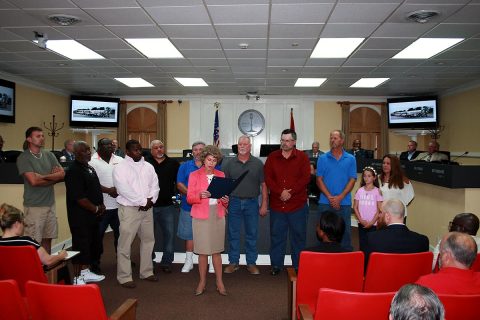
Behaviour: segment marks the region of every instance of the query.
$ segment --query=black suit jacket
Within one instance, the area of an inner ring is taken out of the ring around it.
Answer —
[[[371,252],[394,253],[416,253],[429,251],[429,239],[424,235],[411,231],[403,224],[394,224],[387,227],[367,234],[367,257]]]
[[[407,151],[400,153],[400,160],[402,160],[409,161],[408,156],[408,151]],[[415,151],[411,159],[412,160],[416,158],[421,152],[419,151]]]

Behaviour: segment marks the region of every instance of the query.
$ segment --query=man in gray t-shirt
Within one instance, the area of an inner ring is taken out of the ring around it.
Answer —
[[[247,174],[243,180],[231,194],[229,204],[227,220],[228,230],[229,254],[229,264],[224,270],[225,273],[232,273],[239,269],[240,245],[240,231],[243,220],[245,234],[245,246],[247,269],[251,274],[259,274],[259,270],[256,266],[256,262],[258,254],[257,245],[259,215],[263,217],[267,214],[267,203],[268,193],[264,178],[262,161],[250,155],[251,147],[250,137],[246,136],[241,136],[238,141],[238,153],[237,157],[230,159],[225,159],[222,168],[228,178],[237,178],[242,174],[248,170]],[[261,205],[259,208],[258,197],[261,191],[262,197]]]
[[[28,143],[28,148],[17,158],[17,168],[24,181],[24,203],[25,225],[25,235],[32,237],[40,243],[48,253],[51,253],[51,243],[52,239],[57,237],[58,231],[57,221],[55,210],[54,184],[63,180],[65,174],[63,169],[58,162],[55,156],[50,152],[42,150],[45,138],[42,129],[38,127],[29,127],[26,132],[26,140]]]

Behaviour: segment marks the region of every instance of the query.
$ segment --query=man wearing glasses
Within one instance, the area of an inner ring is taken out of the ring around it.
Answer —
[[[270,232],[271,240],[270,257],[272,269],[270,274],[275,275],[279,274],[284,265],[284,260],[287,236],[290,231],[291,252],[292,264],[295,269],[298,269],[299,252],[305,248],[306,240],[306,229],[308,208],[307,203],[307,186],[310,180],[310,165],[308,157],[304,152],[300,151],[295,148],[296,140],[296,134],[294,130],[288,129],[284,129],[281,135],[281,149],[273,152],[268,156],[264,168],[265,181],[270,193],[269,197],[270,213]]]

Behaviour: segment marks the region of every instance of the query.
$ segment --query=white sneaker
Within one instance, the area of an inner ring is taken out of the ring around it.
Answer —
[[[90,269],[83,269],[85,270],[81,270],[81,272],[80,276],[83,277],[84,282],[86,283],[93,282],[97,282],[101,281],[105,279],[105,276],[103,275],[98,275],[90,271]]]
[[[190,272],[193,268],[193,261],[188,259],[185,262],[185,263],[181,270],[182,273],[186,273]]]
[[[212,258],[210,256],[209,261],[209,268],[208,272],[212,274],[216,272],[215,271]]]
[[[84,285],[86,284],[84,280],[83,276],[77,276],[79,277],[74,277],[72,285]]]

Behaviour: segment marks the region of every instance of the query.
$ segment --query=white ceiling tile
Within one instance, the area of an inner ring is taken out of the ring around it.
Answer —
[[[322,31],[321,36],[325,38],[346,37],[362,37],[364,38],[370,36],[375,29],[381,24],[378,23],[327,23]]]
[[[0,0],[0,9],[13,9],[16,7],[14,6],[9,2],[5,0]]]
[[[27,58],[23,56],[13,53],[6,53],[0,52],[0,61],[3,62],[19,61],[23,61],[27,60]]]
[[[81,43],[90,49],[95,51],[96,50],[116,50],[131,49],[133,48],[124,41],[125,40],[117,39],[102,39],[100,40],[79,40],[80,44]]]
[[[296,4],[276,4],[272,5],[271,12],[271,23],[325,23],[328,18],[331,11],[333,7],[332,3],[328,4],[304,4],[300,5]]]
[[[142,9],[138,8],[115,8],[111,9],[86,9],[85,11],[91,15],[101,23],[105,25],[152,25],[153,22]]]
[[[17,10],[0,10],[0,15],[1,27],[16,27],[39,26],[45,26],[46,24],[34,17],[30,15],[23,11]]]
[[[57,54],[50,51],[41,50],[43,51],[33,52],[27,52],[21,53],[21,55],[31,60],[37,61],[48,60],[56,60],[67,59]]]
[[[239,44],[248,44],[248,49],[266,49],[267,47],[267,39],[255,39],[235,38],[221,38],[220,40],[222,47],[226,50],[233,50],[238,49],[240,48]]]
[[[304,67],[284,67],[268,66],[267,69],[267,74],[277,77],[285,77],[292,74],[297,74],[301,72],[303,68]]]
[[[213,50],[217,49],[221,49],[220,42],[216,39],[185,39],[181,38],[179,39],[175,38],[171,38],[170,40],[174,45],[177,49],[182,50],[194,49],[198,50],[205,49],[209,49]]]
[[[73,39],[77,40],[86,39],[107,39],[116,38],[116,36],[109,31],[109,30],[102,26],[74,26],[62,27],[58,26],[54,28],[60,32],[68,36]]]
[[[215,38],[216,36],[215,32],[212,26],[208,25],[163,25],[161,28],[169,38]]]
[[[293,38],[283,39],[275,38],[271,38],[269,41],[269,49],[304,49],[313,50],[318,40],[319,39],[313,38],[305,39]]]
[[[213,67],[220,66],[228,66],[228,63],[226,59],[190,59],[191,64],[194,66],[209,66]]]
[[[253,25],[215,25],[215,28],[220,38],[267,38],[268,24],[255,24]]]
[[[380,64],[386,60],[383,58],[350,58],[342,65],[345,66],[376,66]]]
[[[456,51],[457,50],[474,50],[479,51],[480,49],[480,39],[468,39],[455,46]]]
[[[272,24],[270,27],[270,37],[275,38],[318,38],[319,35],[324,25],[322,24]]]
[[[5,29],[0,29],[0,41],[4,41],[19,40],[25,40],[23,39],[17,35]]]
[[[134,66],[138,67],[140,66],[144,66],[142,67],[148,66],[153,67],[153,66],[152,62],[147,59],[113,59],[114,62],[121,66],[125,66],[123,67],[130,66],[128,67]]]
[[[212,18],[214,24],[244,24],[265,23],[268,21],[269,11],[269,5],[252,5],[246,4],[244,5],[216,5],[208,6],[208,9]]]
[[[335,8],[329,19],[330,22],[339,23],[379,23],[384,21],[392,12],[398,5],[394,3],[360,3],[362,4],[348,3],[349,4],[338,3]]]
[[[147,7],[151,7],[170,6],[185,6],[200,5],[203,3],[202,0],[137,0],[142,6]]]
[[[149,59],[154,65],[163,67],[170,66],[177,66],[190,67],[193,65],[192,64],[189,60],[185,59]]]
[[[383,58],[388,59],[392,57],[396,54],[402,50],[397,49],[399,50],[359,50],[354,53],[351,57],[354,58]]]
[[[146,8],[147,13],[160,25],[167,24],[210,24],[210,19],[206,10],[204,6],[177,6],[173,7],[165,6],[161,6],[163,7]]]
[[[307,66],[339,66],[343,64],[346,60],[347,59],[341,58],[330,58],[328,59],[308,59],[306,65]]]
[[[208,5],[225,5],[229,4],[233,5],[238,4],[268,4],[269,2],[269,0],[205,0],[205,3]]]
[[[480,9],[480,4],[472,4],[464,7],[454,14],[448,18],[445,22],[450,23],[479,23]]]
[[[269,50],[268,53],[268,58],[271,59],[282,59],[287,58],[300,59],[302,58],[307,59],[310,55],[312,51],[310,50],[293,49],[287,50],[279,50],[275,49],[273,50]]]
[[[334,74],[340,68],[336,67],[306,67],[302,69],[301,74],[305,75],[309,75],[309,77],[313,77],[313,74],[323,75],[327,75]]]
[[[222,50],[182,50],[181,52],[184,56],[184,57],[188,59],[193,58],[225,58],[225,56]]]
[[[0,48],[4,49],[9,52],[18,52],[37,51],[42,51],[44,50],[37,46],[32,42],[30,41],[13,41],[9,42],[0,42]]]
[[[299,58],[294,59],[270,58],[267,61],[267,65],[270,66],[286,67],[291,66],[297,67],[302,66],[305,64],[305,59],[297,59]]]
[[[118,8],[135,7],[139,7],[137,1],[133,0],[104,0],[100,1],[96,0],[70,0],[73,2],[78,6],[81,8]]]
[[[453,50],[447,50],[433,57],[435,59],[459,59],[457,60],[464,59],[469,59],[478,56],[479,52],[477,51],[454,50]]]
[[[360,49],[369,49],[373,50],[378,49],[400,49],[402,50],[412,43],[417,39],[414,38],[369,38],[361,45]]]
[[[25,10],[25,12],[32,16],[36,18],[40,21],[48,25],[53,26],[60,26],[47,18],[51,15],[59,14],[59,10],[61,14],[74,16],[81,20],[74,26],[99,25],[99,23],[89,15],[82,10],[77,8],[61,9],[61,10],[54,8],[49,8],[45,9],[37,9]]]
[[[23,40],[27,40],[31,41],[35,39],[34,31],[36,31],[40,33],[46,34],[49,40],[61,40],[68,39],[70,38],[66,36],[53,28],[49,27],[29,27],[25,28],[8,28],[7,30],[17,35],[23,39]]]
[[[267,56],[267,50],[259,49],[258,50],[254,49],[250,49],[246,50],[239,49],[237,50],[225,50],[225,54],[227,58],[231,59],[232,58],[261,58],[265,59]]]
[[[135,50],[101,50],[103,51],[98,51],[96,52],[106,58],[111,59],[132,58],[142,58],[144,57]]]
[[[372,37],[400,37],[402,38],[415,37],[415,38],[420,36],[437,24],[426,23],[422,24],[418,23],[415,24],[411,23],[384,23],[373,33]]]
[[[230,66],[240,66],[259,67],[265,67],[266,65],[266,59],[228,59]]]
[[[459,4],[455,1],[451,1],[447,4],[439,4],[439,2],[426,5],[425,3],[419,4],[415,4],[407,3],[400,6],[389,18],[386,22],[393,23],[411,23],[415,24],[416,22],[409,21],[406,17],[409,13],[420,10],[429,10],[436,11],[440,13],[438,16],[429,19],[429,23],[438,23],[448,18],[451,14],[460,9],[464,5]]]
[[[41,8],[74,8],[75,6],[68,0],[44,0],[40,1],[34,0],[15,0],[14,2],[16,6],[23,9],[36,8],[40,9]]]
[[[430,31],[424,34],[423,37],[430,37],[437,38],[442,37],[447,38],[466,37],[470,37],[480,33],[480,23],[474,24],[458,24],[442,23],[437,26]]]
[[[108,29],[119,37],[122,38],[165,38],[166,36],[164,32],[159,29],[159,27],[151,25],[153,26],[109,26]]]

